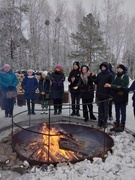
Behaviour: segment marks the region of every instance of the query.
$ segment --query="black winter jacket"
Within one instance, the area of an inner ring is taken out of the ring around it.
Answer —
[[[81,77],[80,78],[78,83],[77,86],[80,87],[80,97],[84,99],[93,99],[94,97],[94,86],[93,82],[96,77],[97,76],[92,76],[92,75],[91,73],[89,77],[88,75],[88,83],[86,84],[84,83]]]
[[[79,69],[75,70],[73,69],[70,73],[68,79],[68,80],[70,83],[69,87],[69,91],[72,93],[79,93],[80,92],[80,88],[79,88],[75,90],[72,88],[78,85],[77,84],[79,81],[80,76],[80,72]],[[71,80],[72,77],[75,77],[75,81],[73,83]]]
[[[110,83],[112,82],[113,76],[111,72],[107,69],[105,71],[101,71],[97,76],[97,78],[95,82],[97,85],[96,97],[100,100],[104,100],[109,99],[111,90],[109,89],[111,88],[106,88],[103,86],[107,83],[111,84]]]

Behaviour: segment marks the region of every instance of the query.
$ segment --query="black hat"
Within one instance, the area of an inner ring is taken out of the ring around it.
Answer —
[[[119,64],[117,67],[117,69],[120,68],[124,71],[126,71],[126,67],[122,64]]]
[[[78,61],[76,61],[72,63],[74,64],[72,65],[77,65],[79,69],[80,65]]]
[[[100,70],[102,67],[103,66],[107,68],[108,70],[108,62],[102,62],[99,67]]]
[[[86,67],[88,72],[89,68],[87,65],[83,65],[81,66],[81,70],[82,72],[82,68],[85,67]]]

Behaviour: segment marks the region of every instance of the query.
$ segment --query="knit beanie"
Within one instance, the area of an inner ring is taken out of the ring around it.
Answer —
[[[122,64],[119,64],[117,67],[117,69],[120,68],[124,71],[126,71],[126,67]]]
[[[43,75],[47,76],[48,74],[48,72],[47,71],[43,71],[42,74]]]
[[[28,69],[27,72],[28,73],[29,72],[33,73],[33,70],[32,69]]]
[[[63,66],[60,64],[58,64],[54,67],[54,71],[55,69],[59,69],[59,70],[63,71]]]
[[[10,68],[10,65],[9,64],[5,64],[3,67],[4,68],[8,68],[6,67]]]

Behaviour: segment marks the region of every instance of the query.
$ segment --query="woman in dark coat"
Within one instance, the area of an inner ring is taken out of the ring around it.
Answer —
[[[80,88],[76,89],[73,88],[78,85],[76,84],[79,82],[80,74],[80,68],[78,60],[77,62],[76,60],[73,64],[73,68],[69,74],[68,81],[70,82],[69,89],[69,90],[71,94],[72,107],[72,111],[71,116],[78,115],[76,116],[80,116],[79,110],[80,108]]]
[[[59,116],[62,112],[62,101],[64,93],[64,86],[65,76],[63,72],[63,68],[62,65],[58,64],[57,64],[54,69],[53,73],[50,75],[51,85],[51,98],[53,99],[54,109],[54,115],[58,114]]]
[[[43,113],[47,114],[47,112],[49,101],[50,86],[50,81],[48,76],[48,72],[47,71],[43,71],[43,72],[39,81],[39,89],[41,104],[42,110],[41,114],[45,114]]]
[[[38,87],[38,82],[33,73],[33,70],[31,69],[29,69],[25,75],[25,78],[23,80],[21,86],[22,84],[22,88],[26,91],[25,92],[24,96],[27,101],[28,115],[32,114],[34,115],[36,114],[34,110],[35,110],[35,101],[36,95],[35,97],[35,92]],[[30,101],[32,105],[32,107],[30,107],[30,106]]]
[[[80,97],[82,98],[83,110],[83,115],[85,119],[84,120],[86,123],[89,119],[89,118],[88,111],[90,115],[90,119],[95,120],[96,120],[96,118],[93,113],[93,106],[92,102],[93,104],[94,92],[94,87],[93,80],[96,79],[96,75],[95,77],[94,73],[90,73],[88,66],[84,65],[82,65],[81,68],[81,73],[79,81],[76,87],[75,88],[76,90],[79,86],[80,90]]]
[[[9,64],[5,64],[3,67],[3,68],[0,69],[0,83],[1,91],[3,95],[5,108],[5,117],[12,117],[13,113],[14,104],[15,102],[15,98],[13,98],[9,99],[6,95],[6,92],[9,91],[17,91],[16,89],[17,83],[18,85],[18,80],[13,70],[10,66]]]

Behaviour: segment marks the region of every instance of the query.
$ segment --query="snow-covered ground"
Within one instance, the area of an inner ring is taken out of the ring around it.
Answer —
[[[108,152],[105,162],[103,162],[101,158],[94,158],[93,162],[92,162],[88,160],[87,159],[81,162],[74,164],[58,164],[56,168],[51,165],[47,167],[43,168],[44,167],[40,168],[33,167],[29,173],[21,175],[15,172],[9,171],[0,171],[0,179],[3,180],[7,179],[8,180],[63,180],[135,180],[135,138],[130,134],[126,132],[116,134],[112,135],[112,137],[114,141],[113,153]],[[127,117],[126,128],[132,131],[133,132],[135,132],[135,120],[133,115],[132,102],[132,94],[129,94],[129,102],[127,106]],[[113,117],[115,117],[114,110],[114,105],[113,108]],[[21,107],[20,110],[21,112]]]

